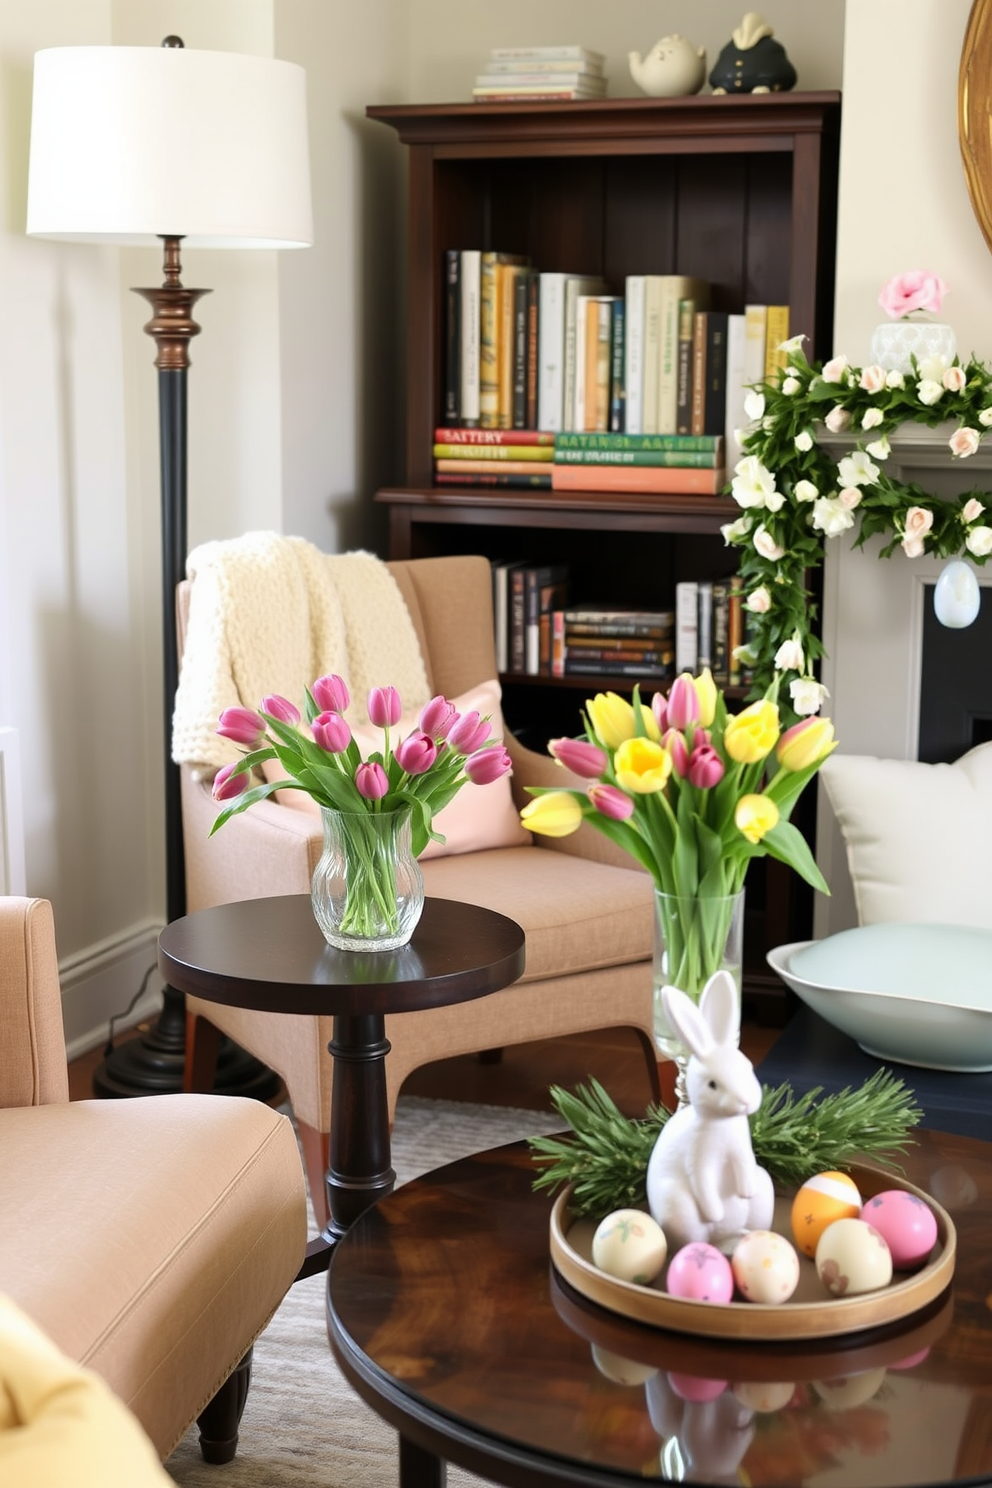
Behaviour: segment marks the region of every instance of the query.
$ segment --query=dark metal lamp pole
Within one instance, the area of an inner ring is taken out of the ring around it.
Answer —
[[[143,329],[156,341],[158,375],[161,490],[161,537],[166,871],[166,916],[168,924],[185,914],[185,874],[179,767],[173,763],[171,745],[172,719],[179,676],[175,607],[176,587],[184,576],[187,551],[187,373],[189,365],[189,342],[201,329],[191,315],[197,300],[210,290],[185,288],[181,283],[180,236],[164,236],[164,281],[160,287],[135,289],[151,304],[153,316]],[[159,1019],[138,1038],[121,1043],[108,1054],[94,1074],[94,1091],[98,1096],[113,1097],[177,1092],[183,1089],[186,1025],[184,994],[166,985]],[[278,1076],[229,1041],[222,1042],[214,1090],[269,1100],[279,1089]]]

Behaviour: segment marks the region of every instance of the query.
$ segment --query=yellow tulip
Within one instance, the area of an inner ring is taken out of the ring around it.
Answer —
[[[711,727],[715,716],[718,692],[709,667],[706,667],[694,680],[695,688],[700,715],[699,724],[705,728]]]
[[[587,714],[600,743],[611,751],[636,734],[635,713],[632,704],[614,692],[599,693],[592,699],[586,701]],[[642,723],[647,735],[656,740],[660,738],[660,730],[651,708],[642,702],[640,708]]]
[[[755,763],[765,758],[774,747],[779,737],[779,707],[768,699],[763,699],[748,706],[739,713],[728,718],[724,736],[725,751],[734,762],[748,764]]]
[[[833,724],[828,718],[812,717],[801,720],[783,733],[778,743],[776,754],[779,764],[785,769],[793,772],[805,769],[823,760],[836,746]]]
[[[614,756],[614,771],[619,785],[626,791],[638,794],[652,794],[663,790],[671,773],[672,761],[669,753],[659,742],[641,737],[625,740],[617,749]]]
[[[778,823],[780,814],[777,805],[766,796],[758,794],[744,795],[738,802],[735,811],[735,825],[750,843],[757,844]]]
[[[555,791],[535,797],[520,813],[521,822],[530,831],[551,837],[563,837],[571,834],[577,830],[583,819],[582,807],[577,799],[569,793]]]

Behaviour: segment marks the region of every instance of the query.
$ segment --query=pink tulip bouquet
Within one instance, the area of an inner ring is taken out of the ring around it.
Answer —
[[[547,748],[559,763],[590,783],[586,788],[532,790],[535,798],[520,815],[533,833],[568,836],[585,821],[630,854],[653,877],[659,902],[684,906],[665,929],[670,949],[667,978],[695,999],[720,963],[726,941],[729,903],[743,888],[748,864],[756,857],[770,855],[789,865],[814,887],[829,892],[806,841],[788,818],[803,789],[836,745],[830,719],[809,716],[782,732],[774,682],[766,696],[732,715],[707,669],[698,677],[680,675],[667,695],[657,691],[648,705],[634,688],[632,703],[612,692],[587,700],[582,737],[553,739]]]
[[[444,841],[433,829],[433,818],[469,780],[478,785],[489,784],[511,771],[511,760],[500,740],[492,737],[489,721],[473,709],[461,715],[445,697],[438,695],[423,707],[417,727],[393,744],[391,733],[403,716],[400,695],[394,687],[373,687],[368,696],[368,720],[383,733],[382,747],[364,758],[344,714],[351,699],[343,678],[332,674],[317,679],[306,693],[306,726],[293,702],[279,696],[264,697],[258,711],[242,707],[227,708],[221,716],[217,732],[245,749],[243,759],[218,771],[212,795],[223,806],[212,826],[212,833],[232,817],[278,790],[305,790],[319,806],[343,813],[383,814],[410,811],[413,854],[422,852],[430,840]],[[271,760],[278,760],[288,778],[253,784],[252,773]]]

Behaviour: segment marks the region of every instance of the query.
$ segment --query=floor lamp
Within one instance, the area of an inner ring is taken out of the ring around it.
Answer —
[[[45,238],[126,245],[163,244],[164,280],[160,287],[136,290],[150,302],[153,314],[145,329],[157,345],[160,428],[165,789],[166,909],[169,922],[186,912],[179,772],[171,758],[171,726],[178,676],[174,597],[187,556],[187,441],[186,390],[189,340],[200,331],[191,313],[204,291],[181,284],[180,246],[267,249],[310,246],[312,235],[305,74],[301,67],[265,57],[185,49],[179,37],[167,37],[161,47],[65,47],[40,51],[35,57],[29,177],[27,232]],[[123,1043],[109,1053],[95,1076],[96,1093],[113,1097],[181,1090],[185,1041],[184,996],[167,986],[160,1016],[144,1037]],[[229,1044],[219,1066],[217,1089],[267,1098],[279,1083],[263,1066]]]

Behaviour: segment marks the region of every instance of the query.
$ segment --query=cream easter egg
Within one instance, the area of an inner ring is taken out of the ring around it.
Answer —
[[[731,1262],[734,1279],[738,1289],[747,1300],[754,1303],[775,1304],[787,1301],[792,1295],[799,1281],[800,1263],[796,1250],[785,1237],[767,1230],[755,1230],[745,1234],[735,1247]]]
[[[857,1218],[860,1214],[862,1203],[860,1192],[852,1179],[846,1174],[834,1171],[826,1171],[809,1178],[799,1189],[794,1199],[791,1214],[792,1233],[799,1251],[813,1259],[820,1236],[828,1225],[841,1218]]]
[[[592,1258],[598,1268],[616,1279],[643,1285],[649,1285],[661,1271],[667,1255],[667,1241],[661,1228],[650,1214],[634,1209],[622,1209],[609,1214],[598,1226],[593,1237]]]
[[[792,1400],[796,1391],[795,1383],[788,1382],[769,1382],[749,1381],[732,1384],[733,1394],[746,1408],[760,1414],[770,1414],[786,1408]]]
[[[924,1265],[937,1241],[937,1223],[933,1211],[923,1199],[904,1190],[885,1190],[867,1200],[862,1209],[862,1217],[876,1229],[886,1241],[892,1255],[893,1266],[898,1270],[912,1270]]]
[[[606,1378],[617,1384],[628,1386],[637,1386],[643,1384],[658,1372],[656,1367],[629,1360],[611,1351],[604,1349],[593,1343],[591,1347],[591,1356],[598,1371]]]
[[[888,1285],[892,1277],[892,1256],[882,1235],[863,1219],[846,1218],[835,1221],[824,1230],[817,1244],[815,1259],[817,1273],[827,1290],[839,1298],[880,1289]]]

